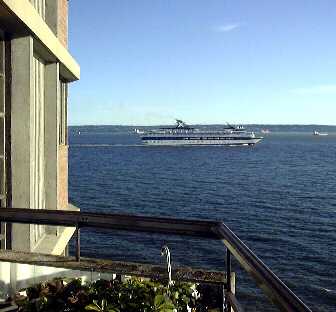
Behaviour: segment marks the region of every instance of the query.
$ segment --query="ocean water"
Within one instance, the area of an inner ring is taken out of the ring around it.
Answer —
[[[336,156],[336,133],[325,137],[313,137],[309,129],[302,129],[298,132],[280,132],[267,134],[262,142],[253,147],[151,147],[139,146],[139,139],[128,127],[72,127],[69,134],[69,199],[83,211],[97,212],[128,213],[142,215],[214,220],[224,221],[281,279],[315,311],[336,311]],[[181,264],[204,268],[224,270],[225,250],[219,242],[140,233],[108,233],[84,230],[81,238],[83,254],[89,256],[143,262],[163,263],[160,253],[161,246],[167,243],[171,250],[173,265]],[[237,269],[237,295],[247,306],[247,311],[268,310],[266,301],[246,274]]]

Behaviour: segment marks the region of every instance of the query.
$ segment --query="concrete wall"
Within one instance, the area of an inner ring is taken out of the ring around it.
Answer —
[[[47,0],[30,0],[30,1],[37,11],[42,17],[44,19],[45,19],[46,7],[46,1],[49,1]]]
[[[66,47],[67,47],[68,43],[68,0],[58,0],[58,37],[61,43]]]
[[[6,179],[5,170],[5,134],[6,136],[5,127],[5,87],[6,89],[5,82],[5,43],[2,39],[2,35],[0,32],[0,201],[1,207],[5,206],[6,187],[5,183]]]
[[[3,55],[1,40],[2,31],[0,29],[0,191],[5,188],[5,180],[1,179],[5,172],[3,164],[5,143],[3,137],[5,126],[1,119],[4,114],[2,104],[10,103],[9,122],[5,125],[10,125],[9,132],[12,139],[6,141],[11,147],[5,150],[10,152],[10,171],[11,183],[12,203],[11,208],[35,208],[68,209],[68,148],[66,141],[59,142],[59,127],[66,124],[66,114],[60,114],[61,105],[67,102],[61,101],[61,81],[72,81],[79,78],[79,68],[66,49],[67,43],[67,28],[68,4],[67,0],[30,0],[0,0],[0,4],[9,11],[8,17],[10,20],[6,29],[11,38],[11,57],[8,62],[11,66],[11,81],[10,88],[11,98],[9,102],[4,97],[4,84],[2,63]],[[74,232],[74,228],[48,227],[42,231],[40,226],[13,224],[11,231],[11,241],[12,249],[17,250],[42,253],[61,254],[65,252],[69,240]],[[44,279],[48,275],[56,273],[54,268],[39,268],[22,265],[0,263],[0,290],[5,285],[13,290],[17,286],[22,287],[24,283],[33,279],[37,282],[37,276]],[[36,11],[30,3],[34,4]]]
[[[46,22],[55,35],[57,36],[63,46],[67,48],[68,36],[68,0],[46,0],[46,11],[45,9]]]
[[[59,78],[59,65],[56,63],[43,65],[34,54],[33,39],[29,37],[13,39],[12,46],[12,111],[11,115],[12,133],[12,204],[16,208],[51,209],[68,209],[68,146],[64,144],[59,145],[59,129],[66,121],[66,117],[62,118],[60,114],[61,108],[66,102],[61,95],[61,82]],[[57,227],[45,227],[33,225],[13,225],[12,243],[13,249],[25,251],[34,251],[37,247],[42,254],[44,245],[49,250],[53,240],[55,245],[61,240],[69,239],[70,236],[60,236]],[[43,113],[45,121],[42,120],[41,110]],[[43,67],[43,72],[38,68]],[[66,242],[61,244],[66,246]]]
[[[55,278],[81,278],[83,283],[99,279],[113,280],[117,275],[110,273],[104,273],[88,271],[71,270],[67,269],[59,268],[47,267],[31,265],[2,262],[0,265],[0,299],[6,299],[8,295],[13,296],[15,292],[24,288],[35,285],[41,282]]]
[[[11,26],[17,22],[20,27],[9,26],[5,30],[12,39],[10,43],[11,55],[7,62],[11,64],[11,83],[7,85],[6,90],[10,89],[11,97],[9,101],[4,97],[3,56],[3,45],[0,41],[0,190],[5,188],[5,180],[1,179],[5,173],[3,162],[6,143],[10,144],[10,148],[6,147],[6,151],[10,151],[10,168],[8,177],[11,177],[10,187],[12,195],[12,205],[5,209],[21,208],[68,209],[68,149],[66,139],[60,140],[59,128],[66,128],[66,93],[62,94],[63,81],[70,81],[79,77],[79,68],[65,48],[67,44],[67,26],[68,4],[67,0],[31,0],[37,12],[27,0],[0,0],[0,5],[5,4],[6,10],[10,10]],[[44,227],[33,225],[13,224],[11,232],[11,247],[15,250],[63,255],[74,230],[73,228],[51,227]],[[55,270],[43,268],[39,269],[21,265],[0,263],[0,290],[4,284],[14,288],[18,285],[35,278],[37,274],[45,279],[46,275],[54,274]],[[3,117],[10,119],[10,139],[5,142]],[[6,112],[1,108],[10,103],[10,109]],[[23,33],[17,33],[24,24],[25,26]],[[31,34],[27,35],[27,30],[31,29]],[[0,31],[0,40],[4,32]],[[56,34],[59,40],[54,36],[51,30]]]
[[[68,205],[68,146],[66,145],[60,145],[58,151],[59,151],[58,158],[58,191],[59,189],[58,196],[58,205],[59,209],[67,209]]]
[[[12,49],[12,75],[11,100],[11,146],[12,190],[12,206],[16,208],[26,208],[31,207],[31,149],[30,127],[31,123],[31,104],[33,100],[33,41],[32,36],[13,39],[11,43]],[[20,225],[14,224],[12,232],[12,246],[14,250],[28,251],[32,251],[32,238],[31,225]]]
[[[0,262],[0,299],[4,300],[9,296],[13,296],[16,292],[22,289],[53,278],[58,277],[81,277],[84,275],[77,271],[73,271],[65,269],[59,268],[45,267],[30,265],[13,263],[5,262]]]
[[[68,82],[78,80],[80,76],[80,68],[67,49],[57,37],[49,25],[49,24],[44,21],[35,9],[33,5],[27,0],[0,0],[0,5],[3,11],[1,14],[7,18],[2,25],[5,30],[14,37],[27,36],[27,32],[35,38],[37,43],[39,42],[41,47],[44,51],[47,58],[49,58],[48,62],[60,62],[60,71],[62,78]]]
[[[46,194],[46,205],[47,209],[57,209],[58,205],[58,123],[59,99],[60,95],[59,86],[59,64],[55,63],[46,65],[45,90],[46,97],[45,106],[46,113],[45,116],[46,127],[45,138],[47,144],[45,144],[45,155],[47,160],[46,165],[46,189],[48,190]]]
[[[47,121],[51,120],[53,111],[50,107],[53,97],[57,96],[57,91],[51,92],[51,80],[45,88],[45,78],[50,76],[50,67],[46,66],[34,56],[34,47],[33,38],[28,36],[12,40],[12,73],[11,150],[12,190],[12,207],[19,208],[46,209],[46,202],[55,209],[57,205],[57,156],[57,126],[53,131],[52,126],[48,127],[44,117],[48,116]],[[45,238],[46,233],[45,226],[31,225],[22,225],[14,224],[11,238],[13,250],[33,251],[36,245]],[[56,90],[58,79],[57,72],[53,72]],[[54,109],[54,118],[57,119],[57,109]],[[53,101],[57,108],[57,97]],[[56,136],[52,141],[52,132]],[[50,168],[53,164],[55,168]]]

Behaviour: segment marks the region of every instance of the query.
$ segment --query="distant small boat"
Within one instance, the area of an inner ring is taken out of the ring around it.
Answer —
[[[314,136],[326,136],[329,134],[327,133],[321,133],[315,130],[313,133]]]
[[[270,130],[268,129],[261,129],[261,133],[265,134],[269,134],[270,132]]]

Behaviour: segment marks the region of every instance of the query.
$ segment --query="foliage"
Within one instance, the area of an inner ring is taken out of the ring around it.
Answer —
[[[15,300],[19,307],[19,311],[26,312],[57,312],[61,311],[68,312],[86,311],[107,312],[137,312],[141,311],[146,312],[200,312],[207,311],[207,307],[202,306],[202,296],[197,292],[195,284],[187,283],[175,283],[168,287],[158,281],[147,280],[136,278],[132,278],[122,282],[116,279],[111,281],[105,280],[100,280],[90,283],[82,283],[82,279],[73,279],[68,282],[62,279],[57,279],[30,287],[17,294]]]

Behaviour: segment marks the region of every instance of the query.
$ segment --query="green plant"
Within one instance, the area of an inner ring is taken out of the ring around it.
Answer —
[[[107,303],[107,302],[104,298],[101,302],[100,306],[95,299],[94,301],[93,299],[93,303],[90,304],[85,307],[85,310],[101,312],[119,312],[120,310],[112,305]]]
[[[123,282],[116,280],[99,280],[89,283],[83,283],[81,279],[74,279],[69,281],[58,279],[30,287],[19,293],[15,299],[20,311],[25,312],[75,312],[79,311],[114,312],[198,312],[207,311],[207,307],[200,305],[200,297],[197,293],[195,284],[177,282],[167,286],[160,282],[146,279],[135,278],[131,278]]]
[[[175,308],[175,306],[171,300],[170,301],[169,297],[161,294],[157,295],[156,295],[154,299],[154,303],[153,312],[173,312]]]

